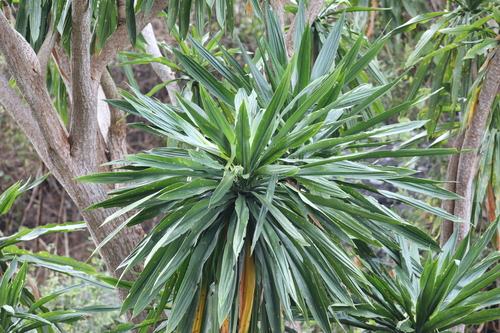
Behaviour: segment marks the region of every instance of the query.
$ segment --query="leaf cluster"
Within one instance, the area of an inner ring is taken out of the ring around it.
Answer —
[[[400,238],[402,251],[393,255],[394,265],[389,265],[380,261],[367,246],[362,245],[360,254],[365,264],[371,268],[372,273],[366,273],[372,285],[369,292],[373,303],[358,303],[352,308],[334,305],[331,309],[346,312],[340,321],[346,324],[375,331],[429,333],[444,331],[460,324],[471,325],[500,319],[500,310],[494,306],[500,302],[500,288],[487,289],[500,275],[500,267],[496,264],[500,256],[497,251],[483,258],[482,254],[494,234],[500,220],[496,220],[480,238],[467,249],[472,233],[454,250],[457,233],[452,236],[439,254],[434,259],[431,253],[422,267],[420,263],[420,255],[415,247],[407,244],[405,239]]]

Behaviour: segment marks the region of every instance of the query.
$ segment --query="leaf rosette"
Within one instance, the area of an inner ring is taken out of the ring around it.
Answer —
[[[384,39],[370,47],[357,60],[362,41],[362,35],[335,66],[336,52],[342,31],[343,19],[342,15],[324,45],[315,62],[311,67],[309,28],[305,27],[300,43],[304,45],[290,61],[272,62],[272,67],[263,68],[273,80],[269,83],[255,62],[242,50],[247,65],[244,69],[221,47],[222,58],[216,58],[194,39],[189,39],[203,57],[224,79],[224,84],[190,56],[175,50],[176,56],[188,75],[200,85],[192,100],[179,96],[179,106],[166,105],[134,90],[134,95],[123,91],[124,100],[107,101],[127,112],[147,119],[150,123],[133,125],[177,142],[176,147],[161,147],[114,162],[127,165],[119,171],[85,176],[78,180],[108,184],[131,183],[110,191],[112,197],[90,208],[124,207],[104,222],[129,212],[135,211],[101,246],[122,228],[140,223],[159,215],[164,216],[122,264],[126,271],[143,261],[144,270],[133,285],[121,311],[132,309],[136,315],[154,302],[157,320],[165,308],[170,309],[166,331],[255,332],[266,327],[277,332],[284,332],[284,320],[313,319],[327,332],[334,318],[328,309],[332,303],[353,306],[353,297],[370,302],[364,291],[369,284],[361,269],[352,262],[356,242],[399,250],[396,234],[401,235],[421,248],[440,249],[429,236],[401,218],[367,194],[371,192],[398,199],[450,219],[457,219],[439,209],[402,195],[377,190],[359,181],[369,179],[381,180],[410,190],[450,199],[457,197],[438,186],[437,182],[410,177],[415,171],[397,167],[385,167],[360,161],[367,158],[402,157],[454,153],[452,149],[380,149],[392,143],[379,138],[397,138],[399,133],[416,130],[426,123],[418,121],[377,127],[381,122],[421,101],[421,97],[371,117],[366,117],[367,110],[399,80],[375,87],[363,83],[350,90],[351,83],[374,58],[383,45]],[[287,53],[275,51],[282,44],[275,40],[264,48],[270,59],[279,59]]]

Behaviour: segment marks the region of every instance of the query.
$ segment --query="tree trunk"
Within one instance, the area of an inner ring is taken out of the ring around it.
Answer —
[[[463,197],[462,199],[455,200],[454,204],[443,203],[443,208],[454,215],[470,222],[473,191],[472,184],[477,171],[477,165],[479,158],[478,150],[487,120],[491,113],[491,106],[497,94],[500,84],[500,61],[499,48],[492,52],[493,56],[490,63],[476,103],[473,107],[471,111],[470,119],[463,134],[463,141],[459,135],[454,146],[459,150],[470,150],[459,155],[458,160],[452,158],[449,164],[447,181],[451,182],[455,182],[455,193]],[[453,231],[458,231],[457,247],[469,233],[470,227],[470,223],[452,223]],[[441,243],[444,244],[448,239],[452,232],[449,221],[445,221]],[[460,325],[449,330],[452,332],[464,332],[464,325]],[[456,172],[452,171],[456,168]]]

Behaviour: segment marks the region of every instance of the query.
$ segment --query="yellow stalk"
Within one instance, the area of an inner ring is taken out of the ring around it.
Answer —
[[[192,331],[192,333],[197,333],[201,332],[201,328],[204,309],[205,302],[207,294],[207,284],[203,283],[201,288],[202,288],[198,307]]]
[[[481,89],[481,87],[478,87],[474,92],[472,98],[472,102],[471,100],[470,107],[468,113],[467,121],[466,122],[467,126],[469,125],[472,118],[475,112],[478,98],[479,97],[479,93]]]
[[[240,293],[239,326],[238,333],[248,333],[250,322],[253,303],[254,299],[255,281],[255,272],[254,259],[250,255],[250,242],[247,242],[246,247],[245,255],[244,264],[240,286]]]
[[[229,317],[227,317],[223,324],[221,328],[221,333],[228,333],[228,329]]]

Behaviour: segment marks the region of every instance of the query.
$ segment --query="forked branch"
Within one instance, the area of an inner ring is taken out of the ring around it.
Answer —
[[[92,74],[96,79],[100,79],[100,76],[108,64],[116,55],[120,51],[129,44],[129,40],[126,25],[121,25],[117,27],[116,31],[111,34],[106,41],[100,53],[96,58],[92,59]],[[136,31],[141,31],[164,9],[168,6],[169,0],[157,0],[155,2],[147,15],[140,11],[136,14]]]

